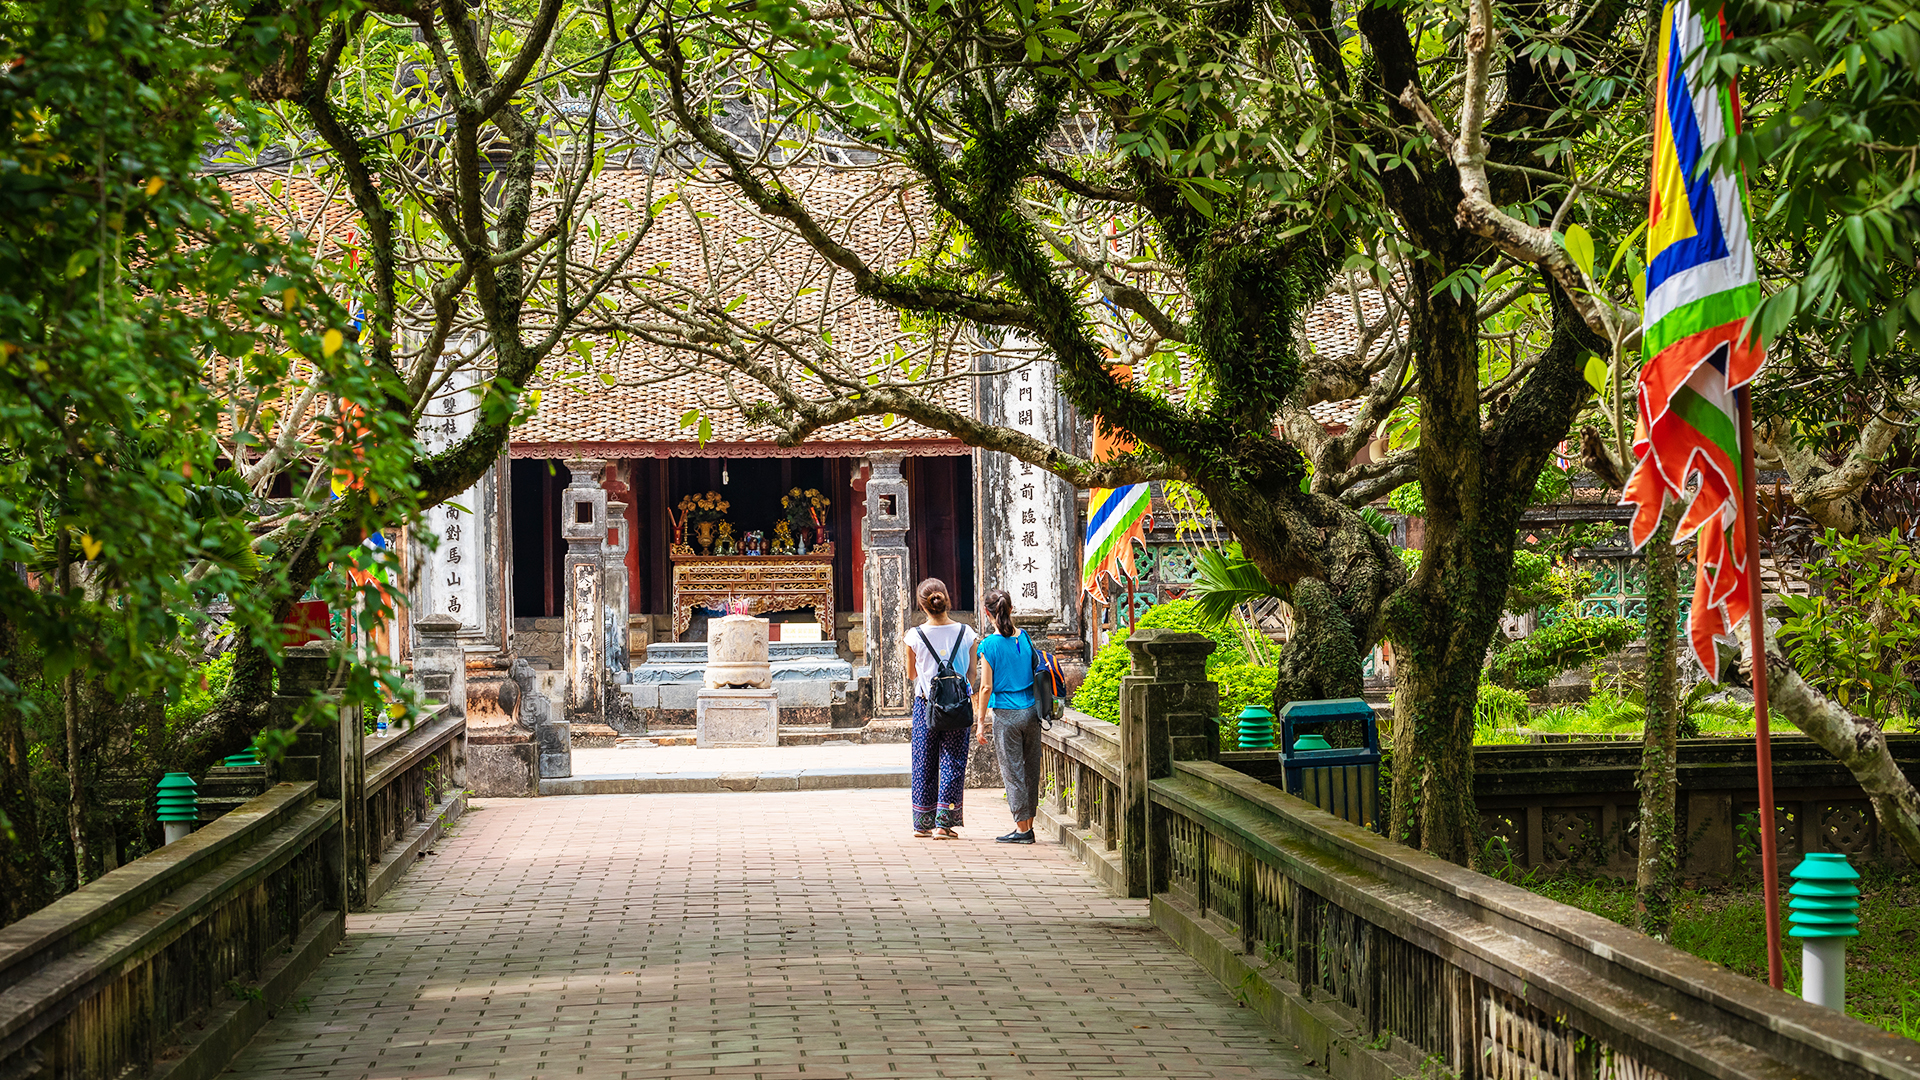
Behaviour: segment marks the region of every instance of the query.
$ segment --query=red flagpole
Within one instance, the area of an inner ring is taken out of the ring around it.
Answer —
[[[1758,792],[1762,821],[1760,831],[1769,980],[1773,988],[1782,989],[1784,976],[1779,911],[1776,824],[1768,708],[1767,666],[1764,633],[1763,588],[1760,559],[1751,396],[1750,383],[1737,390],[1741,447],[1741,514],[1746,532],[1749,574],[1751,659],[1756,727],[1756,756]]]

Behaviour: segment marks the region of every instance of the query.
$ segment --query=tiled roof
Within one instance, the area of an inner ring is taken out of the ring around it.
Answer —
[[[1337,357],[1353,355],[1360,346],[1362,318],[1366,325],[1377,325],[1389,313],[1386,301],[1377,288],[1367,287],[1351,293],[1339,287],[1302,317],[1301,333],[1315,354]],[[1315,421],[1330,427],[1344,427],[1354,422],[1364,398],[1310,403],[1308,411]],[[1395,335],[1386,332],[1375,339],[1369,350],[1369,358],[1376,357],[1395,343]],[[1403,316],[1401,323],[1403,331],[1407,324]]]
[[[687,303],[746,328],[767,319],[810,330],[808,348],[831,349],[840,369],[884,366],[892,353],[924,357],[929,336],[902,329],[900,315],[889,307],[853,297],[852,278],[825,261],[804,239],[750,209],[729,183],[697,179],[680,186],[678,197],[661,208],[630,265],[658,273],[646,293],[663,305]],[[697,437],[696,425],[683,423],[696,409],[706,417],[715,444],[768,443],[774,429],[749,423],[738,406],[773,399],[763,386],[715,361],[663,343],[670,335],[630,334],[616,347],[607,335],[586,335],[595,344],[588,358],[575,353],[555,357],[543,371],[541,401],[535,415],[513,434],[516,452],[531,452],[532,446],[571,443],[689,443]],[[894,270],[926,227],[926,212],[891,192],[871,170],[787,172],[786,178],[817,218],[837,231],[836,239],[878,270]],[[594,187],[602,230],[638,230],[649,201],[656,203],[669,188],[658,184],[649,191],[644,172],[607,170]],[[807,443],[898,444],[952,437],[909,422],[869,416],[822,428]],[[958,350],[927,379],[950,378],[933,393],[946,406],[971,412],[970,352]],[[803,391],[809,379],[800,358],[765,344],[744,346],[752,361],[782,369]],[[669,317],[657,311],[638,318],[663,328]],[[707,292],[714,276],[727,282],[721,291]]]
[[[743,328],[771,318],[822,331],[841,366],[884,367],[896,353],[922,360],[930,350],[926,329],[904,329],[898,311],[852,296],[852,282],[784,224],[771,222],[747,206],[731,184],[712,178],[677,180],[644,170],[608,168],[592,184],[576,236],[593,236],[601,251],[641,226],[649,205],[659,208],[628,269],[653,276],[643,288],[657,303],[725,314]],[[772,399],[761,384],[669,343],[667,313],[640,314],[641,332],[624,334],[616,347],[612,333],[590,329],[574,337],[593,345],[586,355],[566,347],[549,357],[537,381],[539,407],[511,436],[515,456],[558,456],[576,444],[653,453],[735,455],[790,452],[773,447],[774,429],[749,423],[739,406]],[[877,270],[893,270],[924,241],[932,216],[911,189],[901,193],[873,169],[789,169],[781,175],[838,240]],[[269,204],[325,249],[345,244],[356,218],[345,193],[305,177],[257,173],[222,181],[243,200]],[[919,452],[960,452],[950,435],[909,422],[866,416],[824,428],[810,435],[807,445],[835,444],[845,452],[878,445],[924,444]],[[1302,337],[1314,353],[1351,354],[1360,336],[1352,296],[1341,290],[1303,316]],[[941,363],[919,378],[940,381],[932,392],[942,404],[970,415],[973,390],[965,335],[948,330],[942,340],[955,344]],[[751,358],[806,379],[803,360],[763,344],[748,347]],[[1361,402],[1354,400],[1310,405],[1311,416],[1330,427],[1350,423]],[[1369,323],[1382,318],[1387,307],[1377,290],[1359,292],[1360,309]],[[681,422],[697,410],[709,424],[709,444],[697,446],[698,426]],[[707,292],[712,277],[725,281],[724,292]],[[1373,351],[1389,347],[1392,335],[1382,335]]]

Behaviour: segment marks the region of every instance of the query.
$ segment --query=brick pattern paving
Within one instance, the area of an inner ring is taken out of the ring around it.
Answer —
[[[1010,827],[997,792],[970,791],[964,840],[912,839],[903,791],[826,791],[752,794],[603,796],[483,801],[370,914],[351,917],[347,941],[303,990],[306,1007],[283,1010],[239,1058],[230,1074],[248,1078],[679,1078],[1182,1077],[1302,1078],[1319,1073],[1146,921],[1144,902],[1109,898],[1056,845],[995,845],[990,837]]]

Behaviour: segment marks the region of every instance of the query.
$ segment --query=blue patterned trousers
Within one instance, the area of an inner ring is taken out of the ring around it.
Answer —
[[[963,823],[963,802],[966,771],[972,725],[941,733],[932,732],[929,701],[916,696],[913,707],[911,745],[911,794],[914,831],[960,827]]]

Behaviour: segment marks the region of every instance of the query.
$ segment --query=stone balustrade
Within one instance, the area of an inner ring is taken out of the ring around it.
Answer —
[[[1041,827],[1075,851],[1116,892],[1150,898],[1153,921],[1337,1077],[1594,1078],[1601,1080],[1920,1077],[1920,1050],[1914,1043],[1778,991],[1601,918],[1401,846],[1224,765],[1208,730],[1218,694],[1203,674],[1211,642],[1198,635],[1143,630],[1128,641],[1135,665],[1122,684],[1120,725],[1062,721],[1046,734],[1046,784]]]
[[[456,646],[425,633],[414,667],[435,704],[418,723],[385,739],[364,739],[359,710],[346,707],[336,728],[309,727],[268,771],[276,774],[267,790],[186,837],[119,868],[0,931],[0,1076],[46,1080],[107,1080],[130,1075],[178,1077],[217,1076],[343,937],[344,913],[376,902],[465,806],[465,719],[460,706],[464,666]],[[326,685],[338,654],[312,645],[289,650],[275,706],[283,715]]]

